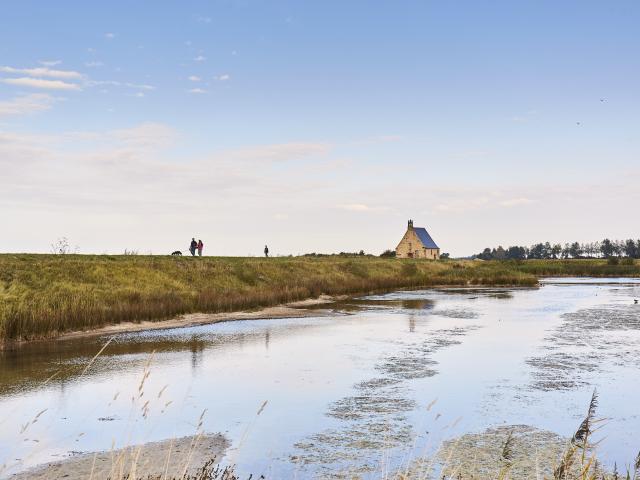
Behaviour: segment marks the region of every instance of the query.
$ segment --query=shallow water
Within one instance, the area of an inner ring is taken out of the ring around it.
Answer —
[[[242,473],[261,473],[273,478],[360,475],[368,479],[403,466],[419,455],[432,452],[444,440],[505,425],[529,425],[567,437],[576,429],[594,388],[600,392],[599,416],[610,418],[602,430],[601,457],[609,464],[631,462],[640,447],[639,369],[640,365],[640,306],[632,301],[640,298],[640,281],[631,279],[545,279],[539,289],[456,288],[398,292],[361,298],[335,305],[329,315],[307,318],[239,321],[194,327],[116,335],[92,364],[91,360],[109,339],[105,337],[30,344],[17,350],[0,352],[0,464],[6,464],[1,476],[78,452],[87,452],[193,434],[204,410],[203,429],[225,434],[233,445],[225,461],[237,463]]]

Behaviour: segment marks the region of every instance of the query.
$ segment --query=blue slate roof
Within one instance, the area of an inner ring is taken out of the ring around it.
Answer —
[[[426,230],[425,228],[415,227],[414,230],[416,234],[424,246],[425,247],[431,249],[437,249],[439,248]]]

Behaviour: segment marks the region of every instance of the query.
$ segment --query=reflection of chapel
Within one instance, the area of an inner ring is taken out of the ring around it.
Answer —
[[[396,258],[415,258],[436,259],[440,259],[440,250],[425,228],[421,227],[414,227],[413,220],[409,220],[407,230],[402,239],[396,248]]]

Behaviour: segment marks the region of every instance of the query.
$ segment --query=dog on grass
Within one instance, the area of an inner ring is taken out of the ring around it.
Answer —
[[[173,256],[182,256],[182,255],[181,251],[175,251],[170,254]]]

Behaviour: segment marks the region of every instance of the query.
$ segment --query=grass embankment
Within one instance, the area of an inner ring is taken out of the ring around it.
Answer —
[[[144,256],[40,255],[21,254],[17,255],[0,255],[0,341],[49,337],[66,331],[90,329],[126,321],[157,320],[193,312],[225,312],[258,308],[314,297],[321,294],[336,295],[402,288],[454,285],[486,285],[531,286],[538,284],[536,275],[640,275],[640,265],[607,265],[605,261],[526,261],[522,262],[422,261],[383,259],[375,257],[271,258],[240,258]]]
[[[66,331],[88,329],[120,322],[163,319],[190,312],[224,312],[264,307],[326,294],[330,295],[349,294],[387,289],[441,285],[536,285],[536,277],[490,262],[452,262],[404,261],[371,257],[279,258],[204,258],[148,256],[22,255],[0,255],[0,339],[28,339],[50,336]]]

